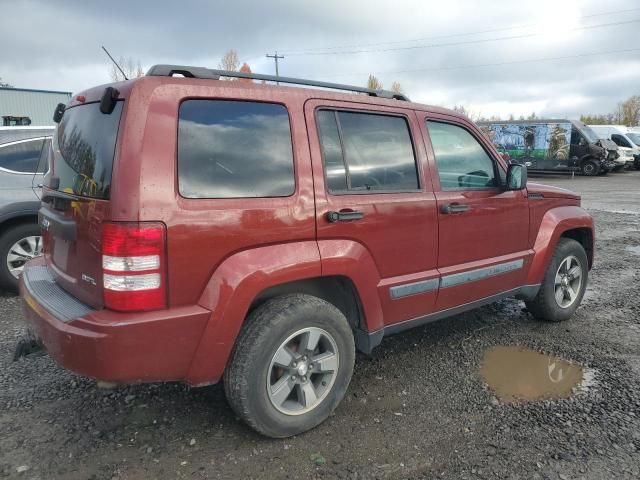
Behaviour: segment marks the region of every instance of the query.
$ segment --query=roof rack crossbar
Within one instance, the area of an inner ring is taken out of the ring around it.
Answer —
[[[173,76],[178,74],[191,78],[210,79],[217,80],[221,77],[242,78],[269,81],[292,84],[363,93],[376,97],[409,101],[409,98],[403,94],[385,90],[376,90],[363,87],[341,84],[303,79],[262,74],[210,69],[203,67],[199,67],[176,65],[168,65],[163,64],[152,66],[145,75],[150,76]]]

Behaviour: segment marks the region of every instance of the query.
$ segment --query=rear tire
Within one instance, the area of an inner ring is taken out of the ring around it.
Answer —
[[[10,226],[0,237],[0,288],[12,291],[17,293],[18,287],[18,278],[12,274],[12,270],[17,273],[21,273],[21,269],[29,258],[40,255],[42,248],[42,243],[40,227],[37,223],[24,223]],[[35,244],[27,239],[32,239],[36,236],[38,239]]]
[[[600,171],[599,167],[595,162],[591,160],[586,160],[588,161],[583,162],[581,169],[582,169],[582,174],[586,176],[593,176],[597,175]]]
[[[255,309],[249,316],[238,338],[224,376],[224,383],[226,396],[234,412],[246,423],[261,434],[275,438],[284,438],[310,430],[325,420],[344,397],[353,372],[355,357],[355,347],[352,331],[344,315],[333,305],[316,297],[304,294],[288,294],[269,300]]]
[[[586,253],[582,245],[573,239],[561,238],[552,257],[543,282],[537,295],[533,300],[525,302],[528,310],[536,319],[551,322],[559,322],[568,320],[575,312],[580,304],[585,292],[588,279],[588,261]]]

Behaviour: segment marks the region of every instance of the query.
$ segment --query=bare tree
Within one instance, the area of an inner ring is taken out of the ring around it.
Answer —
[[[240,66],[240,62],[237,51],[230,49],[224,55],[221,59],[219,66],[220,70],[234,71],[238,71]]]
[[[399,94],[403,94],[404,92],[402,87],[400,83],[396,81],[395,81],[392,83],[391,90],[394,92]]]
[[[124,72],[124,77],[120,70],[112,63],[109,70],[110,77],[112,81],[121,81],[125,80],[125,76],[130,79],[144,76],[144,72],[139,60],[135,60],[131,57],[119,57],[118,63]]]
[[[628,126],[636,126],[640,125],[640,95],[634,95],[626,100],[618,103],[615,111],[607,114],[583,114],[580,118],[583,123],[596,125],[600,124],[604,125],[611,124],[622,124]]]
[[[621,116],[620,120],[623,125],[632,126],[636,126],[640,124],[640,95],[635,95],[622,102],[621,102],[619,110],[620,110]]]
[[[370,74],[368,78],[367,84],[367,88],[375,90],[379,90],[383,89],[383,85],[378,79],[378,78],[371,74]]]
[[[475,122],[484,120],[484,117],[480,111],[474,111],[466,108],[464,105],[460,104],[461,105],[454,105],[453,110],[456,112],[466,116],[470,119]]]
[[[2,77],[0,77],[0,87],[9,88],[14,88],[13,85],[9,84],[10,83],[5,83],[2,81]]]
[[[469,116],[468,115],[466,108],[462,105],[459,105],[455,104],[453,108],[454,111],[461,114]]]

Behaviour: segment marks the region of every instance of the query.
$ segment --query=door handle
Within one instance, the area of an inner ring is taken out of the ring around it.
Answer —
[[[461,213],[469,210],[470,209],[469,205],[463,204],[451,203],[453,204],[448,204],[442,205],[440,209],[441,213],[446,214]]]
[[[364,213],[357,211],[342,211],[338,212],[334,211],[329,211],[326,215],[328,222],[333,223],[340,221],[345,221],[358,220],[364,218]]]

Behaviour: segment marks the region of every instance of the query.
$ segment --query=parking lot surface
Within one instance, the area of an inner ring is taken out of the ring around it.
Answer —
[[[23,332],[19,298],[7,294],[0,299],[0,477],[42,479],[254,478],[404,478],[617,479],[640,478],[640,216],[640,171],[597,177],[540,176],[529,180],[571,189],[583,194],[583,204],[597,220],[596,258],[583,304],[573,319],[560,325],[535,322],[519,300],[505,301],[385,339],[372,356],[358,355],[354,376],[345,400],[325,423],[304,435],[284,440],[264,439],[238,421],[226,403],[221,386],[194,389],[178,384],[135,385],[108,390],[96,388],[96,383],[61,369],[47,355],[32,355],[12,363],[13,348]],[[487,351],[499,346],[526,347],[581,367],[580,386],[567,392],[566,398],[521,402],[502,401],[485,383],[480,370]]]

